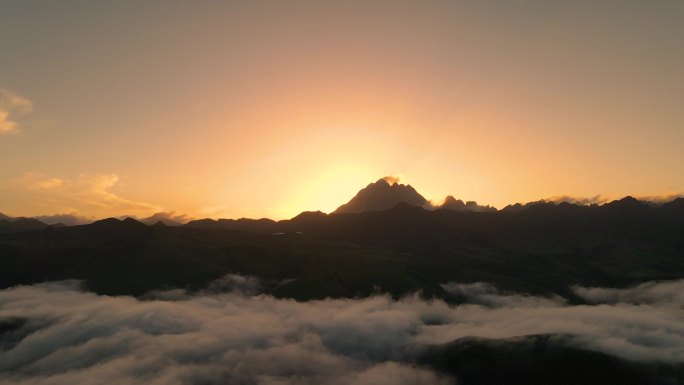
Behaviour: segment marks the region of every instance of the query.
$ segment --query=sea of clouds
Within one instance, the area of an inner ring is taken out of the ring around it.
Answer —
[[[574,288],[576,294],[586,299],[589,305],[571,306],[559,297],[542,298],[502,293],[487,284],[444,284],[445,289],[468,299],[470,304],[452,306],[440,300],[425,300],[416,295],[397,300],[381,295],[358,299],[332,299],[304,302],[282,299],[259,293],[260,282],[254,278],[230,275],[203,292],[191,294],[178,290],[151,294],[144,298],[102,296],[80,290],[78,282],[70,281],[16,287],[0,291],[0,384],[225,384],[453,384],[454,379],[413,363],[416,356],[428,346],[446,343],[465,336],[504,338],[534,334],[560,333],[575,336],[569,341],[572,345],[643,362],[683,363],[684,358],[684,280],[645,284],[628,289]]]

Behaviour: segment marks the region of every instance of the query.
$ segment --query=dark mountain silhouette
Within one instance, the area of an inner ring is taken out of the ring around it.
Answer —
[[[482,212],[492,212],[497,211],[496,208],[488,206],[482,206],[478,205],[476,201],[468,201],[464,203],[462,200],[454,198],[453,196],[449,195],[445,199],[443,204],[438,208],[459,211]]]
[[[334,211],[334,214],[340,214],[359,213],[371,211],[380,211],[389,209],[401,202],[406,203],[410,205],[422,207],[428,203],[426,199],[421,195],[411,186],[397,183],[391,183],[386,180],[388,178],[381,178],[376,182],[370,184],[361,190],[347,203],[342,205]]]
[[[344,204],[334,211],[333,214],[342,214],[359,213],[371,211],[381,211],[390,209],[398,204],[403,203],[413,206],[429,208],[433,208],[428,201],[411,186],[407,185],[399,184],[395,178],[390,177],[380,178],[377,182],[370,184],[358,192],[348,203]],[[463,202],[450,195],[445,198],[444,203],[436,208],[458,211],[479,212],[489,212],[498,211],[494,207],[478,205],[476,201],[471,201]]]
[[[93,222],[89,227],[104,229],[122,229],[129,228],[127,229],[136,228],[144,228],[147,226],[145,224],[135,219],[128,217],[124,218],[126,219],[108,218],[104,219]]]
[[[70,226],[92,223],[94,220],[94,218],[83,217],[73,213],[71,214],[66,214],[44,215],[34,217],[34,219],[37,219],[44,223],[52,225],[61,223],[65,225]]]
[[[625,211],[634,210],[647,209],[648,207],[654,205],[647,202],[641,201],[631,196],[627,196],[619,200],[615,200],[605,204],[602,207],[609,210],[621,210]]]
[[[32,218],[0,219],[0,287],[57,279],[77,278],[86,280],[91,289],[108,294],[141,294],[149,290],[177,287],[200,287],[224,273],[237,272],[277,280],[296,279],[273,294],[301,299],[369,294],[377,285],[396,296],[420,289],[425,295],[447,296],[438,284],[452,281],[467,282],[486,281],[508,290],[526,293],[554,293],[572,298],[571,285],[623,286],[647,281],[684,278],[684,198],[658,205],[628,197],[601,205],[583,205],[540,201],[514,205],[500,211],[448,197],[440,209],[424,209],[428,202],[410,186],[387,182],[384,178],[369,185],[334,213],[304,212],[289,220],[251,219],[199,219],[178,227],[161,220],[174,214],[164,213],[145,219],[159,219],[147,225],[139,220],[108,218],[86,225],[58,228]]]
[[[454,210],[459,211],[465,211],[465,204],[462,200],[458,200],[453,197],[453,196],[450,195],[445,198],[444,202],[441,206],[441,208]]]
[[[201,219],[189,221],[185,226],[186,227],[208,229],[233,229],[243,231],[263,233],[270,233],[278,231],[278,222],[266,218],[258,219],[249,219],[245,218],[235,219],[219,219],[217,220],[206,218],[205,219]]]
[[[50,225],[58,227],[65,226],[69,226],[90,223],[92,223],[92,220],[88,220],[88,218],[76,216],[77,215],[69,214],[43,215],[31,217],[10,217],[0,212],[0,221],[3,220],[9,222],[14,222],[20,219],[25,220],[30,220],[34,225],[26,225],[27,221],[21,226],[16,226],[16,229],[20,231],[37,229],[42,226],[37,222],[41,222],[44,226]]]
[[[0,233],[15,233],[38,230],[43,229],[50,226],[36,219],[30,218],[20,217],[18,218],[4,219],[0,219]]]
[[[684,212],[684,198],[679,197],[665,204],[662,206],[669,210],[674,210]]]
[[[0,287],[50,280],[76,278],[85,280],[89,289],[108,294],[143,294],[147,291],[178,287],[199,288],[222,275],[231,272],[254,275],[269,280],[291,282],[272,291],[274,295],[302,299],[367,295],[377,287],[396,296],[418,290],[427,296],[449,297],[438,285],[447,282],[489,282],[507,291],[541,294],[555,293],[572,299],[571,285],[622,287],[647,281],[684,278],[684,220],[682,199],[658,206],[627,199],[599,206],[584,206],[567,203],[537,202],[517,211],[479,212],[444,210],[428,210],[402,202],[388,210],[346,214],[303,213],[289,220],[196,220],[182,226],[149,226],[130,218],[123,220],[109,218],[86,225],[57,228],[29,220],[18,221],[32,224],[21,231],[0,231]]]

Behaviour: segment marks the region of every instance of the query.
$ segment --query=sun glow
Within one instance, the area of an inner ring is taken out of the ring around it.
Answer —
[[[339,165],[331,167],[310,181],[304,184],[299,192],[298,196],[293,201],[292,206],[287,206],[284,210],[285,217],[297,216],[303,207],[305,211],[322,211],[328,213],[332,212],[341,204],[347,201],[370,182],[377,178],[370,169],[359,165],[353,165]]]

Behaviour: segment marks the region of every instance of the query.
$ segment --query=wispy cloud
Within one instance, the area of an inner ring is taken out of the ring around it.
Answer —
[[[51,225],[61,223],[70,226],[86,224],[94,222],[98,218],[83,216],[75,212],[71,213],[62,213],[51,215],[46,215],[34,216],[34,218],[39,220],[44,223]]]
[[[383,179],[388,183],[391,185],[399,183],[403,178],[403,176],[401,175],[391,175],[381,178]]]
[[[684,306],[684,280],[679,280],[675,281],[655,282],[647,282],[631,288],[623,289],[594,287],[590,288],[580,287],[574,287],[573,291],[578,295],[591,303],[604,304],[611,304],[624,303],[665,306],[672,305],[678,307]]]
[[[581,197],[565,195],[560,196],[554,196],[543,199],[547,202],[561,203],[564,202],[571,203],[579,205],[587,205],[598,204],[598,205],[606,203],[610,201],[609,198],[601,195],[597,195],[590,197]]]
[[[144,202],[123,198],[110,190],[119,182],[119,176],[115,174],[81,174],[76,183],[79,188],[80,192],[75,191],[75,196],[82,202],[88,205],[102,208],[111,211],[119,211],[124,212],[128,210],[137,211],[160,211],[161,207]]]
[[[139,218],[142,222],[150,225],[159,222],[169,225],[184,224],[194,219],[193,217],[181,213],[177,213],[172,211],[173,212],[159,212],[149,217],[143,218]]]
[[[61,178],[49,176],[40,173],[32,172],[26,172],[15,180],[14,185],[18,186],[18,187],[34,191],[39,191],[58,190],[69,187],[70,182],[68,180]]]
[[[617,199],[625,198],[622,196],[612,197],[601,195],[597,195],[590,197],[581,197],[575,196],[563,195],[561,196],[553,196],[542,200],[544,201],[558,203],[566,202],[581,205],[590,205],[594,204],[601,205]],[[665,193],[658,195],[639,195],[634,198],[644,201],[659,204],[666,203],[680,197],[684,197],[684,193]]]
[[[16,116],[20,116],[33,110],[33,102],[13,92],[3,88],[0,88],[0,134],[15,132],[19,129],[19,123],[15,120]]]
[[[56,177],[34,172],[27,172],[13,182],[12,187],[23,191],[23,197],[35,204],[42,204],[56,209],[63,213],[66,212],[76,216],[80,213],[93,213],[99,215],[115,216],[133,212],[137,215],[149,215],[155,212],[163,211],[160,206],[141,201],[126,198],[113,191],[119,181],[119,176],[115,174],[81,174],[74,178]]]
[[[49,190],[59,188],[64,186],[66,182],[62,179],[58,178],[49,178],[36,182],[32,187],[32,188],[42,190]]]
[[[654,195],[638,196],[636,198],[643,201],[654,202],[652,203],[660,204],[669,202],[675,199],[684,197],[684,193],[678,192],[680,193],[675,193],[669,192],[671,193],[666,193],[658,195]]]

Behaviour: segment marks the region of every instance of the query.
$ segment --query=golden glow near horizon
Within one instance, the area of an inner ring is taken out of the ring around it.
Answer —
[[[386,175],[401,175],[426,198],[438,202],[448,195],[501,208],[507,204],[562,196],[611,198],[676,194],[684,191],[684,108],[684,49],[684,2],[570,2],[566,3],[460,2],[349,1],[341,2],[180,3],[124,1],[78,4],[7,2],[0,5],[0,181],[0,212],[12,215],[72,213],[87,217],[130,215],[147,216],[162,210],[198,217],[291,217],[304,210],[332,211],[366,185]]]

